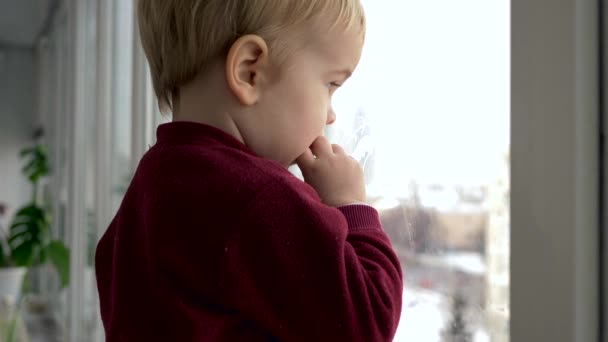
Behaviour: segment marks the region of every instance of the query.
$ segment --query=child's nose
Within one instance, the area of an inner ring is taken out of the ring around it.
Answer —
[[[336,116],[333,110],[334,109],[329,109],[328,113],[327,120],[326,124],[329,125],[333,124],[336,120]]]

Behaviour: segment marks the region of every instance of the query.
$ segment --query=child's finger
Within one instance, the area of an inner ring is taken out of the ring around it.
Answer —
[[[305,167],[310,165],[315,162],[315,157],[310,149],[306,149],[306,151],[300,156],[296,159],[296,163],[301,167]]]
[[[310,147],[310,149],[315,156],[319,158],[322,158],[331,154],[332,152],[332,148],[328,140],[323,136],[320,136],[315,139]]]
[[[338,154],[346,154],[346,153],[342,147],[340,145],[336,144],[331,144],[333,153]]]

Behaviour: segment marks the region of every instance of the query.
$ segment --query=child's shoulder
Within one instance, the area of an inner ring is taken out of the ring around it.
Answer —
[[[246,151],[219,144],[202,145],[198,144],[187,144],[171,145],[157,144],[152,147],[142,159],[138,169],[138,173],[153,174],[164,183],[168,183],[176,186],[187,185],[193,191],[200,191],[201,187],[226,191],[259,193],[260,191],[293,189],[297,192],[302,190],[302,186],[307,187],[305,183],[298,179],[278,163],[252,154]]]
[[[142,185],[146,192],[153,193],[155,197],[162,197],[166,195],[197,196],[217,197],[236,196],[246,199],[252,196],[257,198],[260,193],[271,195],[276,192],[284,196],[303,194],[314,194],[314,190],[291,174],[288,170],[277,162],[260,157],[240,141],[217,128],[208,125],[182,122],[174,122],[159,126],[157,133],[157,143],[151,147],[142,159],[135,176],[135,181]]]

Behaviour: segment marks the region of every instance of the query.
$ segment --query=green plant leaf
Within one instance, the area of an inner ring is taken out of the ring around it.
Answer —
[[[39,179],[44,176],[48,175],[50,172],[49,162],[48,158],[48,154],[45,147],[41,145],[36,145],[36,146],[22,150],[20,154],[25,161],[25,166],[21,169],[25,175],[35,186]]]
[[[32,147],[23,149],[20,153],[24,165],[22,169],[24,176],[29,179],[33,187],[32,203],[20,209],[9,227],[9,234],[5,238],[7,243],[0,245],[0,265],[5,264],[28,267],[40,265],[50,261],[57,270],[63,287],[67,286],[69,279],[69,250],[62,242],[51,240],[51,219],[47,208],[38,206],[36,202],[39,196],[39,178],[49,175],[51,171],[47,150],[45,146],[39,144]],[[7,252],[2,250],[8,248]]]
[[[27,164],[22,167],[22,172],[29,176],[29,175],[37,169],[37,165],[39,164],[39,161],[35,159],[31,159]]]
[[[32,221],[24,222],[18,225],[12,225],[10,233],[8,240],[10,245],[13,246],[23,243],[26,241],[31,241],[39,244],[43,243],[42,235],[44,231],[43,223],[39,221],[33,220]]]
[[[46,253],[41,252],[50,241],[50,218],[43,209],[35,205],[30,205],[23,208],[18,211],[13,222],[10,227],[8,241],[11,250],[10,255],[15,265],[27,267],[43,263],[46,259]]]
[[[25,148],[20,151],[20,156],[23,157],[24,157],[35,152],[36,148],[37,147],[28,147],[30,148]]]
[[[8,267],[10,263],[7,255],[4,249],[4,243],[0,243],[0,267]]]
[[[34,264],[44,264],[47,262],[48,258],[48,244],[43,244],[40,246],[46,246],[45,248],[41,248],[38,254],[37,259],[34,259]]]
[[[46,248],[46,252],[48,255],[50,261],[55,267],[59,275],[62,287],[66,287],[69,283],[69,262],[70,254],[68,249],[61,241],[53,240],[48,245]]]
[[[29,267],[33,265],[33,261],[36,255],[36,246],[31,243],[22,243],[13,248],[12,249],[11,257],[13,260],[16,266],[23,267]]]
[[[31,204],[29,205],[24,207],[19,210],[18,211],[15,215],[16,215],[16,218],[23,217],[37,217],[42,218],[44,217],[44,213],[42,209],[35,205]]]

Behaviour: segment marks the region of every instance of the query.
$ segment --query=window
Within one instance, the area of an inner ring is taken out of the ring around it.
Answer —
[[[342,144],[364,167],[369,202],[380,211],[383,224],[402,262],[405,280],[402,319],[395,341],[440,341],[445,336],[470,336],[472,341],[507,341],[509,337],[509,270],[510,46],[510,2],[506,0],[493,1],[471,0],[454,2],[446,0],[383,2],[363,0],[369,24],[362,60],[352,79],[335,95],[334,107],[339,120],[326,132],[331,141]]]
[[[470,0],[380,1],[363,0],[369,23],[366,46],[360,66],[350,82],[336,94],[334,105],[339,121],[326,133],[333,142],[341,143],[364,166],[369,200],[378,210],[404,266],[405,281],[403,315],[395,341],[438,341],[447,334],[471,336],[472,341],[595,341],[599,330],[598,224],[598,107],[598,45],[597,0],[565,0],[557,6],[550,0]],[[86,277],[88,247],[83,227],[87,227],[86,211],[93,209],[99,237],[119,203],[131,176],[134,154],[134,133],[149,126],[137,127],[131,94],[137,73],[133,71],[133,2],[118,0],[110,1],[67,2],[56,15],[48,41],[49,88],[49,141],[56,170],[50,183],[58,237],[69,242],[73,258],[73,277],[68,298],[68,340],[103,340],[101,329],[91,321],[89,300],[96,287]],[[102,96],[104,105],[95,115],[108,115],[96,129],[98,143],[96,161],[89,160],[91,133],[94,98]],[[90,83],[93,65],[104,65],[97,77],[107,76],[102,85]],[[94,24],[94,8],[105,10],[103,23]],[[83,197],[83,193],[92,191],[91,178],[97,183],[95,197]],[[512,41],[513,74],[510,81],[510,42]],[[513,11],[513,39],[510,34],[511,7]],[[155,112],[154,123],[166,120]],[[93,40],[101,41],[95,54]],[[98,189],[111,189],[107,196]],[[96,40],[92,27],[99,30]]]
[[[131,144],[132,140],[132,98],[131,94],[133,81],[132,77],[133,53],[133,1],[114,0],[114,57],[112,74],[114,75],[113,97],[114,101],[112,125],[113,138],[112,161],[112,213],[116,212],[132,176]]]
[[[38,57],[48,59],[50,82],[44,85],[50,89],[52,106],[48,124],[53,163],[56,167],[50,186],[54,204],[54,223],[58,237],[66,242],[71,251],[71,276],[69,288],[56,298],[53,303],[65,325],[64,336],[68,341],[91,340],[103,340],[93,264],[95,248],[100,234],[108,225],[110,215],[119,205],[131,177],[132,100],[130,95],[132,83],[133,2],[120,0],[108,1],[88,0],[65,4],[55,13],[45,52]],[[52,281],[48,292],[54,293],[58,290]]]

